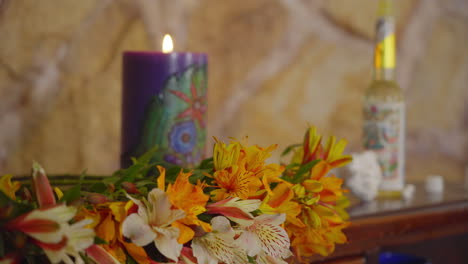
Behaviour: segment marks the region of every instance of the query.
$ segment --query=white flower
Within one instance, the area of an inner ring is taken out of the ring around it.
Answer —
[[[129,239],[137,246],[145,246],[152,242],[154,242],[157,249],[165,256],[173,261],[177,262],[181,250],[183,245],[178,243],[179,229],[170,225],[175,221],[185,217],[185,213],[181,210],[177,209],[171,209],[172,206],[166,194],[162,190],[155,188],[148,195],[148,201],[140,201],[133,198],[129,197],[134,203],[138,205],[138,213],[130,214],[124,221],[122,225],[122,234]]]
[[[285,214],[280,214],[272,215],[265,214],[255,217],[253,224],[247,226],[243,226],[240,237],[235,241],[239,246],[245,250],[250,257],[261,256],[260,259],[272,259],[289,257],[291,253],[289,249],[290,245],[290,241],[287,232],[280,226],[285,220]]]
[[[78,252],[84,252],[84,250],[93,244],[95,235],[94,230],[89,228],[84,227],[92,222],[92,220],[83,220],[71,225],[68,223],[75,215],[78,210],[74,207],[67,206],[64,204],[51,207],[38,209],[19,217],[11,222],[7,224],[7,229],[18,230],[32,237],[35,244],[41,247],[49,259],[53,263],[58,263],[62,261],[67,263],[84,263]],[[75,262],[73,262],[70,256],[75,257]]]
[[[281,258],[276,258],[268,255],[263,251],[257,255],[256,262],[256,264],[287,264],[289,263],[285,261]]]
[[[211,221],[213,231],[198,237],[193,238],[192,243],[193,255],[197,258],[198,264],[217,264],[221,262],[228,264],[239,264],[248,263],[246,252],[236,245],[234,238],[235,233],[230,224],[228,219],[222,216],[216,216]]]
[[[45,253],[49,259],[53,263],[59,263],[62,261],[67,264],[71,263],[81,264],[85,264],[81,257],[79,253],[84,251],[94,243],[95,233],[93,229],[87,228],[84,226],[91,224],[93,220],[87,219],[70,225],[67,224],[63,226],[63,230],[67,238],[67,242],[65,246],[58,250],[43,248]],[[70,256],[74,257],[75,261],[70,258]]]

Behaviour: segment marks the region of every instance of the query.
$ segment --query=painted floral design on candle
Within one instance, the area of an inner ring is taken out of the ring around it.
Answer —
[[[158,150],[153,159],[190,167],[199,163],[204,157],[204,153],[206,137],[205,123],[206,103],[206,65],[188,67],[183,71],[173,74],[166,80],[161,90],[153,96],[145,110],[144,120],[141,131],[140,141],[132,156],[137,156],[157,145]]]

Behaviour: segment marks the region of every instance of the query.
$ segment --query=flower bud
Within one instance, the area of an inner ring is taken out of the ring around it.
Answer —
[[[35,162],[33,163],[32,180],[35,194],[38,201],[40,207],[55,205],[56,203],[55,197],[53,191],[46,174],[44,170],[39,163]]]
[[[89,203],[94,204],[100,204],[105,203],[110,201],[109,198],[102,194],[96,193],[89,193],[86,197],[86,199]]]
[[[130,182],[123,182],[121,185],[122,187],[127,193],[132,194],[136,194],[140,193],[135,184]]]

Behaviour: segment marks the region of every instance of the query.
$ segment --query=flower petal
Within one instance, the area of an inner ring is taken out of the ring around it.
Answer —
[[[166,172],[164,167],[157,165],[157,169],[159,170],[160,175],[157,180],[157,182],[158,188],[164,191],[165,189],[165,174]]]
[[[196,258],[198,264],[218,264],[218,259],[213,256],[207,249],[204,244],[202,238],[193,238],[191,246],[192,246],[193,254]]]
[[[178,244],[184,244],[188,242],[194,237],[195,233],[193,229],[177,221],[172,223],[172,226],[178,228],[179,230]]]
[[[144,246],[152,242],[156,237],[156,235],[150,227],[139,215],[134,213],[128,216],[124,221],[122,225],[122,235],[130,239],[135,245],[140,246]]]
[[[177,262],[179,256],[182,249],[183,245],[178,243],[177,241],[179,234],[179,229],[173,227],[165,228],[161,228],[153,227],[157,232],[158,234],[154,240],[156,248],[160,251],[161,254],[174,261]]]
[[[290,242],[289,237],[286,231],[277,224],[285,221],[285,214],[276,215],[271,217],[267,215],[262,215],[258,217],[259,221],[258,226],[256,222],[255,232],[260,242],[260,245],[267,255],[274,257],[281,257],[289,253]]]
[[[148,194],[148,202],[153,206],[149,213],[148,217],[151,224],[160,227],[160,226],[169,225],[173,222],[182,218],[185,217],[185,213],[181,210],[176,209],[176,210],[171,209],[172,205],[170,202],[168,197],[165,192],[159,189],[155,188]]]
[[[236,241],[237,244],[246,251],[247,255],[251,257],[256,256],[260,252],[262,248],[261,248],[258,240],[257,239],[257,235],[252,232],[248,231],[244,231]]]
[[[21,184],[20,182],[16,181],[12,182],[11,179],[14,176],[10,175],[5,175],[1,177],[0,178],[0,191],[4,192],[7,196],[14,200],[16,199],[15,192],[20,188]]]
[[[85,250],[88,256],[92,258],[97,264],[119,264],[119,261],[116,259],[114,257],[101,247],[97,245],[92,245]]]

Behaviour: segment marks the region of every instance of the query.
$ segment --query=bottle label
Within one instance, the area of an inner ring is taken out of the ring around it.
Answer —
[[[395,25],[393,17],[380,17],[376,25],[376,40],[375,53],[374,64],[375,68],[384,68],[391,69],[395,68],[395,63],[396,59],[395,52]]]
[[[404,187],[404,178],[405,159],[404,155],[405,143],[405,106],[403,102],[393,103],[375,103],[367,102],[364,106],[364,145],[365,149],[374,151],[377,155],[379,163],[382,169],[383,178],[380,187],[381,190],[395,191],[400,190]]]

